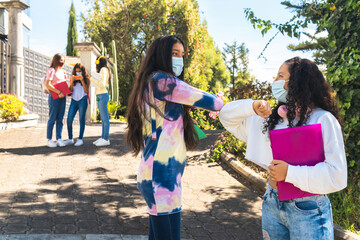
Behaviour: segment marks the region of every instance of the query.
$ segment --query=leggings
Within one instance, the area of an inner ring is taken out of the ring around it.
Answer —
[[[149,240],[180,240],[181,217],[180,212],[175,214],[163,215],[159,216],[149,215]]]

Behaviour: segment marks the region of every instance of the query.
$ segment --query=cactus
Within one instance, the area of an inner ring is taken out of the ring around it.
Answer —
[[[117,62],[117,55],[115,42],[116,41],[112,40],[112,45],[113,63],[114,64],[113,71],[113,101],[118,102],[119,102],[119,83],[118,79]]]
[[[101,56],[105,56],[104,53],[104,48],[105,50],[103,42],[101,42],[100,45],[101,52]]]

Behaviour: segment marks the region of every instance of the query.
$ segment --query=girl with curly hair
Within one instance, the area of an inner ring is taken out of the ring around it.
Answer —
[[[136,77],[128,103],[127,119],[128,123],[127,141],[136,155],[142,150],[140,166],[137,177],[138,187],[148,207],[149,217],[149,240],[180,240],[180,225],[181,220],[180,213],[182,209],[182,188],[181,181],[186,163],[186,149],[193,149],[196,145],[198,138],[195,131],[193,121],[189,113],[190,106],[203,108],[212,111],[219,111],[223,106],[223,101],[214,95],[195,88],[184,82],[184,43],[180,38],[174,35],[157,38],[148,48]]]
[[[334,239],[331,204],[326,194],[342,190],[347,184],[347,166],[342,131],[339,121],[339,112],[333,91],[315,63],[309,60],[296,57],[286,61],[279,69],[277,76],[272,85],[273,93],[279,104],[271,110],[269,103],[263,100],[255,100],[248,99],[234,101],[224,106],[219,115],[220,120],[225,128],[241,140],[247,142],[246,158],[269,170],[270,174],[269,185],[263,198],[262,215],[262,222],[263,238],[280,240],[291,239]],[[295,166],[273,158],[268,131],[278,129],[289,128],[314,124],[321,123],[325,157],[325,161],[312,166]],[[306,192],[317,194],[312,196],[280,201],[278,197],[277,184],[280,180],[290,183]]]

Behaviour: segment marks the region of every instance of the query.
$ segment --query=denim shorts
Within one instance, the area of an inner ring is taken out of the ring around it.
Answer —
[[[284,240],[333,240],[334,238],[333,223],[331,205],[330,201],[326,195],[318,195],[301,198],[299,198],[283,201],[279,201],[277,191],[269,185],[263,197],[262,212],[262,223],[263,239]]]

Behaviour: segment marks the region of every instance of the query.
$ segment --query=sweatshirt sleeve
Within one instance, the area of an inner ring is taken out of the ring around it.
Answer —
[[[91,77],[90,80],[92,82],[99,88],[106,88],[108,84],[107,85],[108,75],[108,71],[105,67],[101,68],[101,69],[99,74],[95,74],[94,77]]]
[[[297,166],[289,165],[287,175],[285,181],[293,184],[300,189],[311,193],[322,194],[328,194],[334,192],[339,191],[347,186],[347,166],[344,142],[340,125],[337,120],[332,114],[327,112],[319,118],[319,124],[321,122],[324,145],[325,161],[313,166]]]
[[[153,85],[153,89],[154,97],[160,100],[165,101],[173,102],[205,109],[205,110],[216,111],[220,111],[224,104],[222,100],[213,94],[208,93],[191,86],[183,81],[174,77],[171,77],[163,73],[157,73],[152,77]]]
[[[243,100],[239,100],[231,102],[225,105],[220,112],[219,117],[220,121],[225,128],[227,130],[240,140],[247,142],[248,136],[251,126],[251,121],[249,117],[256,115],[252,106],[254,101],[251,99],[245,99]]]

